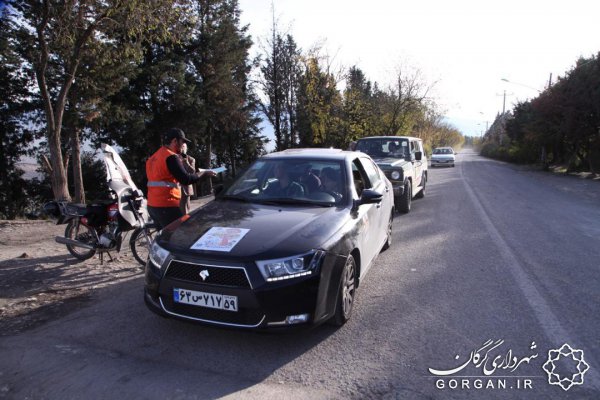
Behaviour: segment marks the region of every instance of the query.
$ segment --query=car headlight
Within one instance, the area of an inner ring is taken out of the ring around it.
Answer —
[[[157,244],[156,239],[152,244],[150,249],[149,256],[150,261],[159,269],[161,269],[163,264],[167,258],[171,253]]]
[[[399,180],[401,176],[401,175],[400,171],[392,171],[390,175],[392,179],[397,180]]]
[[[312,274],[314,270],[318,267],[325,253],[324,251],[315,251],[306,254],[294,256],[286,258],[260,261],[256,261],[257,266],[265,279],[270,282],[273,281],[278,281]]]

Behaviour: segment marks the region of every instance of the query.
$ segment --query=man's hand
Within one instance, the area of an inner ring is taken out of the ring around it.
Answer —
[[[218,174],[209,169],[200,169],[199,168],[198,173],[202,176],[216,177],[217,175]]]

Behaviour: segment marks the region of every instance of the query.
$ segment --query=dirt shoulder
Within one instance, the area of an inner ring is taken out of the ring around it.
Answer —
[[[34,327],[76,308],[88,299],[90,292],[96,289],[141,276],[142,270],[131,254],[128,249],[116,256],[112,262],[105,262],[101,265],[98,256],[83,262],[77,260],[68,253],[65,246],[55,242],[54,237],[63,233],[65,225],[56,225],[48,221],[2,221],[0,227],[0,335],[4,336],[17,334],[26,329]]]
[[[64,234],[65,225],[56,225],[50,221],[0,221],[0,336],[14,335],[64,315],[78,308],[87,301],[94,290],[132,279],[141,279],[143,271],[140,265],[136,262],[127,245],[123,247],[121,253],[112,253],[113,260],[106,256],[102,265],[98,256],[82,262],[69,255],[65,246],[55,242],[53,237]],[[203,198],[192,202],[192,208],[203,206],[213,198]],[[124,243],[128,243],[127,236]]]

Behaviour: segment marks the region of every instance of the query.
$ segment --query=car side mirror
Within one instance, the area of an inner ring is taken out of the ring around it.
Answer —
[[[417,151],[416,153],[415,151],[415,158],[417,161],[421,161],[422,159],[422,153],[421,151]]]
[[[383,198],[383,194],[380,192],[373,189],[364,189],[362,192],[359,202],[359,205],[368,204],[380,203],[381,202]]]

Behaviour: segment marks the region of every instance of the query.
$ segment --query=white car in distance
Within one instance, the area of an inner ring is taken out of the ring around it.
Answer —
[[[452,147],[441,147],[433,149],[431,160],[431,167],[440,166],[448,166],[455,167],[455,156],[456,152],[454,151]]]

